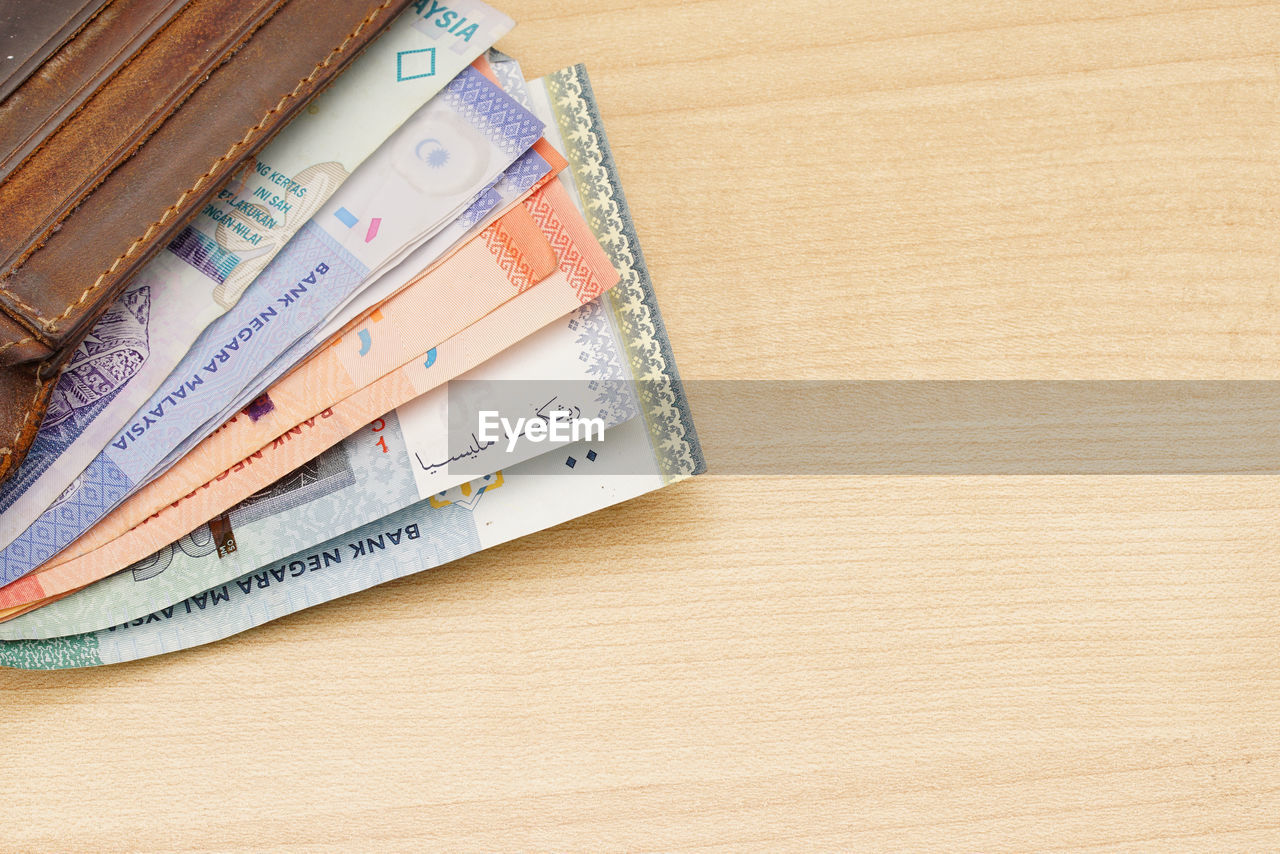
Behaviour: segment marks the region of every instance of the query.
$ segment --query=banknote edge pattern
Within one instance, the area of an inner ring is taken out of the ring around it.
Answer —
[[[650,279],[585,66],[580,64],[547,75],[547,85],[550,101],[583,202],[589,226],[620,275],[620,282],[607,293],[612,312],[622,327],[622,345],[631,364],[646,428],[664,484],[706,472],[705,460]]]

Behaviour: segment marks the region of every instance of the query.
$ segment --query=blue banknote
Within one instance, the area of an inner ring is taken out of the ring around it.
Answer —
[[[386,299],[454,247],[470,239],[488,223],[491,214],[519,197],[550,171],[550,164],[534,150],[528,150],[506,169],[501,178],[479,193],[473,202],[452,222],[420,246],[407,253],[405,258],[371,283],[365,283],[321,323],[304,335],[256,376],[231,403],[183,441],[151,472],[156,476],[265,391],[286,372],[313,352],[350,320]]]
[[[602,441],[564,446],[557,455],[546,454],[506,470],[468,482],[267,564],[128,622],[92,632],[46,639],[0,642],[0,666],[55,669],[118,663],[213,642],[303,609],[448,562],[657,489],[678,479],[660,476],[643,420],[636,418],[613,431]],[[585,458],[592,453],[594,463],[564,473],[563,455]],[[175,551],[212,552],[212,543],[199,540],[175,545]]]

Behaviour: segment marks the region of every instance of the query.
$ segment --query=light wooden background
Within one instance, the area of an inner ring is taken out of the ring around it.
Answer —
[[[1280,851],[1280,480],[1274,477],[770,478],[708,476],[421,576],[317,608],[215,646],[111,669],[46,675],[0,673],[0,849],[168,849],[411,850]],[[1280,59],[1280,4],[1201,0],[856,0],[675,2],[504,0],[520,26],[502,45],[536,75],[580,59],[589,63],[683,374],[690,378],[1280,378]]]

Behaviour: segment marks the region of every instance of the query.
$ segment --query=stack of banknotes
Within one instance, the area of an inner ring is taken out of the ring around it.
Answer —
[[[447,23],[440,4],[415,4],[210,202],[101,317],[61,377],[33,450],[0,494],[0,666],[56,670],[122,662],[209,643],[303,609],[529,534],[702,472],[701,451],[586,71],[580,65],[528,81],[515,60],[491,49],[514,22],[479,2],[452,3]],[[569,420],[586,426],[549,443],[533,426]],[[471,422],[476,413],[502,414],[491,437]]]

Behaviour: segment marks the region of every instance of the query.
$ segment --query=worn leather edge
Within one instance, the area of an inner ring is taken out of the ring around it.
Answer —
[[[25,456],[25,451],[33,443],[42,422],[60,373],[48,378],[42,379],[38,371],[30,370],[35,387],[34,395],[27,407],[13,438],[6,447],[0,450],[0,483],[7,479],[13,468],[20,463]],[[26,373],[29,366],[15,366],[4,370]],[[14,447],[23,449],[21,453],[13,453]]]
[[[109,4],[112,0],[84,0],[80,7],[63,26],[54,32],[11,73],[0,79],[0,99],[6,97],[23,84],[49,57],[74,38]]]
[[[125,68],[126,62],[118,62],[108,71],[111,62],[105,62],[65,94],[65,98],[57,108],[47,113],[12,150],[9,155],[0,156],[0,183],[38,153],[52,133],[51,129],[71,121],[92,98],[95,93],[108,85]],[[165,28],[188,0],[168,0],[164,7],[156,11],[138,31],[119,41],[110,59],[133,55],[144,49]],[[46,62],[53,61],[66,51],[77,49],[80,42],[92,38],[91,30],[98,25],[103,12],[114,5],[114,1],[100,7],[99,12],[89,19],[73,38],[67,40],[47,58]],[[4,109],[11,99],[20,97],[28,83],[25,81],[0,99],[0,110]],[[109,33],[102,33],[103,38],[109,37]]]
[[[198,192],[220,166],[246,148],[265,128],[269,120],[328,68],[367,27],[394,5],[397,14],[405,3],[394,0],[385,0],[376,7],[305,77],[236,142],[221,156],[148,227],[91,285],[54,320],[54,324],[70,315],[107,281],[119,266],[145,246],[152,235],[170,219],[189,195]],[[36,391],[31,404],[16,432],[0,449],[0,483],[4,480],[15,465],[20,461],[38,429],[49,395],[65,367],[65,359],[58,358],[76,347],[96,316],[110,304],[105,299],[97,311],[83,322],[81,334],[67,341],[58,354],[42,363],[35,370]],[[260,142],[265,143],[288,122],[280,122]],[[162,248],[162,241],[149,248],[153,255]],[[56,365],[57,371],[46,378],[46,370]],[[32,339],[25,339],[5,346],[27,343]],[[22,370],[24,366],[14,366],[4,370]],[[40,415],[32,421],[33,412],[40,410]]]
[[[0,296],[6,297],[27,312],[51,334],[57,331],[38,310],[22,301],[16,294],[4,287],[3,283],[17,273],[28,260],[45,245],[51,235],[56,232],[80,203],[111,175],[112,171],[131,156],[199,87],[202,81],[233,57],[261,26],[283,7],[289,0],[263,0],[270,9],[264,9],[255,20],[246,22],[242,31],[233,34],[217,57],[185,91],[151,115],[139,130],[126,143],[127,147],[117,151],[111,159],[115,162],[94,180],[85,182],[63,202],[62,208],[45,227],[43,232],[25,248],[0,276]],[[161,35],[175,22],[171,20],[156,36]]]

